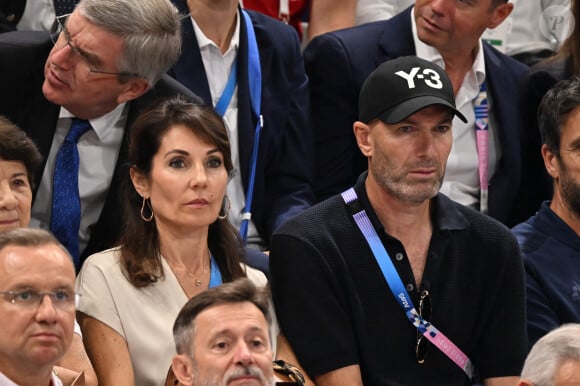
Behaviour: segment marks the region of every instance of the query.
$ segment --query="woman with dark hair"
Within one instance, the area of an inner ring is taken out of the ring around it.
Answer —
[[[172,325],[179,311],[188,299],[210,287],[246,276],[260,286],[266,285],[266,278],[262,273],[242,264],[243,248],[236,229],[226,220],[229,206],[225,188],[233,168],[227,131],[221,119],[211,108],[177,98],[160,102],[140,115],[131,130],[128,155],[130,166],[124,188],[125,228],[118,247],[91,256],[85,261],[77,280],[77,290],[81,294],[78,311],[88,353],[95,367],[100,385],[158,385],[163,383],[175,349],[172,342]]]

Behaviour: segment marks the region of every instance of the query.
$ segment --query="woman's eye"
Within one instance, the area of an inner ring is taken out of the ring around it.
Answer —
[[[207,163],[210,168],[219,168],[222,164],[222,163],[221,159],[217,158],[211,158]]]
[[[185,167],[185,163],[183,159],[179,158],[175,158],[177,159],[174,159],[169,162],[169,166],[175,168],[181,168]]]
[[[12,185],[16,186],[17,187],[21,187],[29,185],[25,179],[17,178],[12,180]]]

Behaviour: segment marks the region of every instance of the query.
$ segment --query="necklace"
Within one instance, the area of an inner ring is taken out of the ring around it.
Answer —
[[[185,269],[185,276],[186,276],[194,280],[194,285],[197,287],[201,286],[203,283],[200,277],[204,277],[206,273],[208,270],[208,266],[204,265],[200,273],[198,274],[197,272],[193,272],[187,269]]]

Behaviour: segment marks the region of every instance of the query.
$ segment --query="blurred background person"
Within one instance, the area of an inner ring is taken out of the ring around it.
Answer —
[[[246,276],[261,287],[267,283],[262,273],[242,264],[244,253],[237,231],[227,220],[229,204],[226,194],[226,186],[233,169],[228,136],[223,122],[212,108],[177,98],[161,101],[138,117],[130,133],[128,156],[130,169],[126,174],[123,188],[125,208],[118,221],[123,221],[125,226],[118,247],[93,255],[87,259],[77,279],[77,291],[82,294],[79,305],[79,318],[87,350],[97,373],[100,385],[158,385],[164,382],[175,348],[172,342],[171,327],[179,311],[189,298],[211,287]]]

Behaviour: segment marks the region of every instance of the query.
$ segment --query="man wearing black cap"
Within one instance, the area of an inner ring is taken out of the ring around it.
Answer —
[[[380,65],[363,84],[360,95],[360,120],[354,123],[354,132],[360,150],[367,159],[368,173],[362,175],[354,187],[315,206],[283,225],[274,235],[271,246],[270,265],[272,292],[280,326],[305,370],[317,385],[467,385],[480,380],[486,385],[514,385],[527,352],[522,261],[516,241],[507,228],[479,212],[452,201],[439,192],[453,140],[451,126],[452,118],[466,119],[456,108],[452,85],[444,71],[433,63],[414,57],[402,57]]]
[[[454,119],[454,144],[448,160],[447,172],[440,190],[453,200],[481,211],[509,226],[519,223],[534,213],[542,200],[549,198],[549,186],[539,154],[540,142],[537,124],[525,108],[522,84],[528,71],[527,67],[497,50],[480,39],[484,30],[499,26],[511,12],[515,4],[506,0],[416,0],[412,6],[390,19],[324,34],[312,40],[304,52],[305,67],[308,75],[313,128],[316,156],[314,188],[318,201],[340,192],[353,184],[366,167],[366,161],[357,150],[357,145],[351,130],[352,123],[359,118],[358,97],[363,82],[372,71],[385,61],[402,56],[415,55],[443,67],[452,82],[456,97],[456,107],[468,119],[465,123],[458,119]],[[533,20],[527,20],[533,24],[539,24]]]

